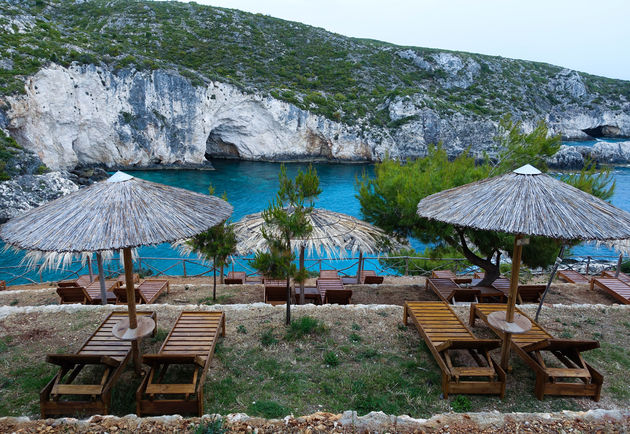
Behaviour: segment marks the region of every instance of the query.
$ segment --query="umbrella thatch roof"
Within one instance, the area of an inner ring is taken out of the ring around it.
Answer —
[[[118,249],[163,243],[190,237],[209,228],[231,216],[232,206],[222,199],[182,189],[143,180],[118,172],[106,181],[100,182],[41,206],[11,220],[0,228],[0,236],[7,244],[22,249],[44,252],[89,252]]]
[[[537,235],[556,239],[571,240],[605,240],[630,238],[630,214],[608,203],[563,182],[542,173],[529,164],[512,172],[436,193],[421,200],[418,205],[418,215],[458,226],[484,230],[527,235]]]
[[[343,257],[348,250],[353,254],[358,252],[367,253],[377,253],[382,251],[386,241],[391,241],[382,230],[368,223],[348,215],[323,209],[314,208],[307,218],[314,229],[306,240],[298,239],[290,241],[294,251],[304,245],[306,251],[324,253],[332,257]],[[238,253],[244,255],[258,250],[263,251],[267,249],[267,244],[262,235],[262,229],[265,223],[261,213],[255,213],[244,217],[233,226],[236,235]]]

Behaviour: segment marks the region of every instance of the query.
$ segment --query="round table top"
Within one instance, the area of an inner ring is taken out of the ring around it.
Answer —
[[[521,334],[531,330],[532,326],[531,321],[526,317],[515,312],[514,315],[513,322],[506,322],[506,311],[496,311],[491,313],[487,316],[488,322],[490,325],[501,331],[513,334]]]
[[[112,333],[117,339],[132,341],[144,337],[152,333],[155,327],[155,322],[152,318],[143,315],[137,318],[138,327],[134,329],[129,329],[129,319],[126,318],[118,322],[112,329]]]

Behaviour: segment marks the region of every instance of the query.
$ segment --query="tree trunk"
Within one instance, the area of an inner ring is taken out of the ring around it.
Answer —
[[[303,245],[302,245],[300,249],[299,264],[300,268],[300,272],[303,272],[304,268],[304,251],[305,249]],[[304,306],[305,302],[305,298],[304,289],[305,285],[303,280],[300,283],[300,292],[301,290],[299,304]]]
[[[220,283],[223,284],[224,284],[224,266],[225,266],[222,262],[220,273]]]
[[[216,301],[216,258],[217,257],[213,258],[213,276],[214,274],[213,283],[213,301]]]
[[[487,259],[484,259],[476,255],[468,248],[464,233],[462,230],[457,230],[460,238],[460,246],[464,255],[469,262],[483,269],[485,273],[483,279],[475,286],[482,286],[489,287],[500,275],[500,253],[497,254],[496,264],[491,262],[491,257]]]
[[[287,273],[286,284],[287,294],[287,298],[286,307],[287,305],[286,314],[286,324],[289,325],[291,321],[291,312],[290,310],[291,298],[290,277]]]

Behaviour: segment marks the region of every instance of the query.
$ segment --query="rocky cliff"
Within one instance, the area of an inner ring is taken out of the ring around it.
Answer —
[[[529,128],[544,119],[553,131],[573,140],[594,137],[630,137],[630,82],[588,75],[546,64],[467,53],[402,47],[381,42],[349,38],[309,26],[268,17],[190,3],[110,0],[72,1],[49,0],[38,2],[2,2],[0,11],[0,121],[23,148],[34,151],[51,169],[97,164],[112,167],[167,165],[203,167],[210,156],[259,160],[305,160],[372,161],[388,155],[401,158],[425,155],[428,144],[442,142],[452,155],[470,147],[476,153],[492,150],[499,118],[509,113]]]
[[[215,82],[195,87],[190,80],[174,72],[162,71],[143,72],[130,69],[113,72],[106,68],[89,65],[65,67],[53,64],[41,70],[26,81],[26,94],[7,97],[7,128],[19,144],[37,154],[46,165],[53,169],[71,169],[78,165],[103,165],[109,167],[142,167],[160,165],[205,167],[210,156],[254,160],[315,160],[362,161],[380,160],[386,155],[396,158],[423,156],[429,144],[443,142],[451,154],[457,154],[469,146],[477,153],[492,151],[497,121],[456,113],[446,116],[422,105],[423,94],[395,98],[388,105],[389,117],[395,121],[408,120],[397,128],[379,127],[364,128],[331,120],[270,96],[243,91],[231,84]],[[547,114],[545,118],[553,131],[570,137],[583,136],[577,133],[594,125],[615,125],[619,135],[630,135],[630,112],[613,113],[605,110],[570,110],[565,107]],[[626,154],[610,158],[604,148],[595,156],[602,161],[623,162]]]

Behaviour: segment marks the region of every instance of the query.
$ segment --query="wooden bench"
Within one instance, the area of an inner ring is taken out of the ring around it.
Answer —
[[[153,304],[164,291],[169,292],[170,290],[170,285],[168,280],[162,279],[146,279],[136,286],[134,286],[135,294],[136,304]],[[113,289],[116,296],[116,304],[127,304],[126,286],[121,286]]]
[[[623,304],[630,304],[630,286],[626,283],[619,279],[611,278],[603,278],[592,278],[590,285],[590,289],[593,290],[595,286],[599,287],[618,301]]]
[[[112,312],[107,317],[90,337],[85,342],[79,351],[75,354],[48,354],[46,361],[60,367],[58,372],[40,393],[40,410],[42,419],[52,416],[84,414],[108,414],[110,410],[112,387],[122,372],[131,355],[131,342],[119,340],[112,334],[112,330],[116,323],[128,317],[127,312]],[[83,368],[92,365],[103,371],[99,377],[93,377],[92,373],[84,378],[79,376]],[[156,321],[156,316],[154,312],[137,312],[138,316],[149,316]],[[96,381],[85,382],[95,378]]]
[[[197,416],[203,416],[204,388],[205,379],[212,358],[219,333],[225,337],[225,316],[223,312],[185,311],[179,315],[174,326],[157,354],[150,354],[143,356],[143,362],[150,367],[149,373],[145,376],[136,393],[137,412],[138,416],[173,414],[193,414]],[[174,371],[174,383],[167,378],[168,370],[171,366],[181,368]],[[182,374],[189,374],[187,381],[182,381]]]
[[[410,316],[431,352],[442,372],[442,391],[445,399],[450,394],[495,394],[504,397],[506,375],[499,365],[489,356],[489,351],[499,347],[501,342],[495,339],[489,340],[476,338],[471,331],[446,302],[408,302],[404,303],[403,322],[406,326]],[[457,367],[454,362],[459,359],[457,351],[465,351],[470,358],[470,362]]]
[[[462,288],[450,278],[426,278],[426,289],[431,290],[442,300],[448,303],[467,302],[472,302],[476,301],[481,292],[478,288]]]
[[[567,269],[565,270],[558,270],[557,274],[558,278],[565,281],[569,283],[578,284],[588,284],[591,280],[580,273],[574,270]]]
[[[230,271],[227,276],[224,280],[224,283],[229,285],[230,284],[244,284],[246,281],[246,272],[238,272]]]
[[[536,376],[535,387],[535,395],[541,401],[545,395],[582,396],[592,397],[597,402],[600,398],[603,376],[582,359],[581,352],[594,349],[599,347],[599,342],[587,340],[556,339],[537,323],[528,317],[532,324],[532,329],[525,333],[512,335],[511,342],[511,347],[534,372]],[[506,310],[506,304],[472,304],[470,314],[470,325],[474,327],[475,319],[479,318],[487,324],[499,337],[503,338],[504,333],[489,325],[487,317],[492,312]],[[543,354],[551,355],[553,360],[553,366],[549,365],[549,361],[545,361]],[[516,308],[516,312],[527,317],[520,309]],[[558,363],[563,367],[557,368]]]

